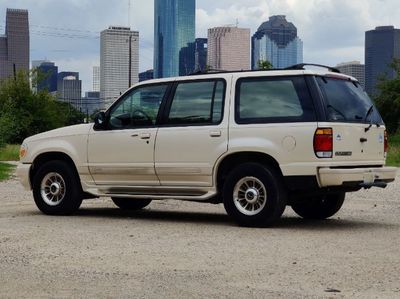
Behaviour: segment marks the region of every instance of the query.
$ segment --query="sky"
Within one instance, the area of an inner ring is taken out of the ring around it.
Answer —
[[[272,15],[286,15],[288,21],[294,23],[298,30],[298,36],[304,41],[304,61],[334,66],[339,63],[356,60],[364,62],[364,47],[365,31],[373,29],[377,26],[392,25],[400,29],[400,0],[217,0],[196,0],[196,37],[207,37],[207,28],[234,24],[238,21],[239,27],[251,29],[251,34]],[[92,90],[92,67],[100,64],[100,32],[112,25],[130,26],[133,30],[138,30],[140,34],[140,71],[153,68],[153,46],[154,42],[153,23],[153,0],[132,0],[130,5],[128,0],[0,0],[0,33],[4,35],[6,8],[15,8],[28,9],[31,35],[31,60],[41,60],[45,59],[56,62],[60,71],[79,71],[83,84],[83,91]]]

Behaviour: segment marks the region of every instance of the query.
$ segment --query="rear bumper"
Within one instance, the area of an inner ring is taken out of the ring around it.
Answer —
[[[30,181],[29,174],[31,166],[31,164],[25,164],[19,163],[16,170],[16,174],[18,177],[21,183],[26,190],[31,190],[31,186]]]
[[[318,169],[318,182],[320,187],[340,186],[348,184],[352,184],[356,183],[370,185],[379,182],[383,182],[388,183],[394,181],[397,173],[397,168],[393,167],[384,167],[380,168],[353,168],[349,169],[327,168],[322,168]]]

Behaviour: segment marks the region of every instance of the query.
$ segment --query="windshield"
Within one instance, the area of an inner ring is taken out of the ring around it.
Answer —
[[[383,124],[382,118],[369,97],[358,82],[347,80],[325,77],[317,77],[317,80],[325,99],[326,105],[326,109],[328,121],[341,122],[370,123]]]

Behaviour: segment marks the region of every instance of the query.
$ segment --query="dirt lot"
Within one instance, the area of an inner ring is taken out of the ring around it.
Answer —
[[[16,180],[0,183],[0,298],[36,298],[40,297],[65,298],[88,297],[111,298],[296,298],[400,298],[400,176],[399,181],[384,190],[363,191],[349,196],[345,206],[337,216],[327,221],[311,222],[300,219],[288,208],[277,227],[268,229],[252,229],[236,227],[226,215],[222,206],[173,201],[155,202],[142,212],[123,212],[114,207],[110,200],[95,200],[84,202],[78,214],[72,217],[51,217],[42,215],[35,207],[30,193],[24,191]]]

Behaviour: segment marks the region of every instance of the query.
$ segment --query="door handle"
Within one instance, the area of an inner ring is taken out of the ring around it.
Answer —
[[[210,137],[221,137],[222,134],[221,131],[211,131],[210,133]]]
[[[149,133],[143,133],[139,135],[140,137],[140,139],[147,140],[151,138],[151,134]]]

